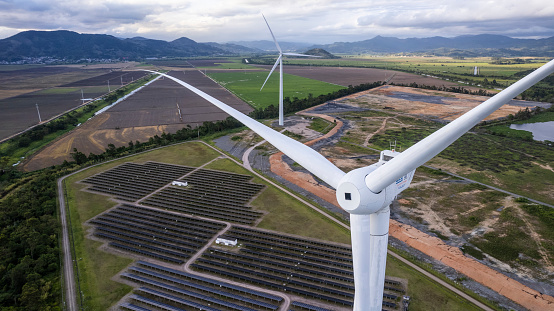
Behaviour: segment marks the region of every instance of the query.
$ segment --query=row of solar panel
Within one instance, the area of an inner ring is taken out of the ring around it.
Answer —
[[[271,237],[276,238],[282,240],[293,241],[305,244],[313,245],[317,245],[326,248],[332,249],[336,249],[345,253],[351,253],[351,246],[333,244],[324,242],[310,240],[303,238],[296,237],[278,233],[276,232],[272,232],[251,228],[247,227],[235,226],[232,227],[233,232],[243,232],[250,233],[261,238],[264,237]]]
[[[216,196],[204,192],[200,192],[194,187],[189,189],[177,188],[166,188],[155,194],[155,196],[160,196],[169,199],[175,200],[175,202],[187,202],[188,204],[202,206],[207,206],[211,208],[216,208],[218,207],[224,209],[230,208],[238,210],[250,210],[250,207],[245,206],[246,202],[250,200],[251,196],[247,198],[240,200],[233,194],[228,193],[220,194]]]
[[[110,241],[109,246],[122,249],[129,252],[137,253],[141,255],[158,259],[163,261],[167,261],[176,264],[180,265],[184,263],[184,261],[182,260],[167,256],[162,255],[152,252],[147,251],[115,242],[111,242]]]
[[[186,248],[190,248],[195,249],[199,248],[201,244],[196,241],[192,243],[188,241],[184,241],[181,239],[174,239],[164,236],[158,235],[154,235],[150,233],[145,233],[138,230],[123,227],[107,223],[97,223],[99,226],[95,228],[97,232],[98,231],[103,231],[116,236],[120,236],[125,237],[139,241],[147,242],[152,243],[158,243],[161,245],[166,242],[177,244],[175,246],[183,245]],[[173,248],[168,246],[167,246],[169,248]]]
[[[190,266],[200,270],[205,271],[216,274],[221,275],[232,278],[263,286],[280,290],[286,292],[290,292],[317,299],[332,302],[338,304],[349,306],[353,306],[353,302],[324,295],[319,294],[314,292],[315,291],[310,291],[271,282],[258,278],[248,276],[243,274],[235,273],[218,269],[208,266],[194,263]]]
[[[249,311],[256,311],[256,310],[235,303],[187,290],[143,277],[129,273],[122,273],[122,276],[135,282],[148,285],[180,296],[178,297],[154,290],[147,287],[141,287],[142,290],[146,291],[155,292],[159,296],[177,302],[181,299],[185,300],[188,302],[193,302],[189,298],[197,301],[201,301],[203,303],[196,303],[199,305],[204,305],[204,304],[221,306],[232,310]],[[184,296],[188,299],[181,298]]]
[[[272,272],[274,274],[279,274],[284,275],[288,278],[302,279],[308,281],[312,283],[317,283],[331,286],[335,288],[340,288],[349,291],[349,290],[354,291],[354,286],[347,284],[331,281],[326,278],[320,277],[313,277],[307,274],[298,272],[293,269],[274,268],[265,264],[260,264],[242,260],[234,258],[230,254],[226,256],[221,256],[213,254],[204,254],[204,258],[206,258],[220,262],[231,263],[233,267],[241,267],[246,269],[251,268]]]
[[[166,226],[171,227],[184,228],[198,233],[202,235],[207,235],[212,236],[215,232],[219,231],[212,228],[208,228],[201,226],[197,224],[192,221],[186,223],[180,222],[176,220],[168,220],[154,217],[150,215],[143,215],[135,212],[118,209],[115,209],[110,212],[110,216],[115,217],[116,215],[122,217],[126,217],[123,219],[135,219],[144,221],[149,222],[154,222]]]
[[[115,222],[123,224],[139,226],[143,228],[147,228],[161,230],[165,232],[172,232],[181,235],[204,239],[210,239],[215,232],[201,232],[184,227],[176,226],[162,222],[156,221],[151,221],[139,219],[125,215],[119,215],[119,214],[110,212],[97,217],[96,219],[106,221]]]
[[[336,262],[334,261],[312,256],[307,256],[302,253],[290,253],[290,252],[277,249],[273,249],[269,247],[263,247],[258,245],[250,244],[243,244],[243,246],[249,249],[255,250],[266,253],[271,254],[278,254],[294,258],[302,259],[308,261],[320,263],[337,267],[348,269],[352,270],[352,265],[340,262]]]
[[[146,236],[152,236],[153,238],[162,237],[172,237],[178,240],[187,240],[193,243],[200,245],[206,242],[207,239],[194,236],[195,235],[185,235],[181,233],[174,233],[174,231],[167,230],[161,229],[150,228],[145,226],[138,226],[138,224],[120,221],[116,219],[109,218],[100,216],[95,219],[90,221],[92,223],[101,226],[109,227],[121,230],[127,231]]]
[[[193,173],[185,178],[187,182],[190,182],[194,184],[205,185],[202,189],[215,192],[234,192],[242,195],[249,196],[253,195],[263,188],[265,187],[260,184],[256,184],[244,181],[217,180],[209,176],[199,176]]]
[[[196,215],[219,220],[232,222],[246,224],[252,224],[257,218],[261,216],[261,213],[253,212],[248,216],[237,215],[234,211],[226,211],[212,210],[206,207],[196,207],[188,205],[186,202],[170,202],[165,199],[160,199],[156,197],[150,197],[142,203],[144,204],[155,207],[174,210],[187,214]]]
[[[204,264],[204,266],[208,265],[212,267],[218,267],[215,269],[224,269],[229,270],[240,273],[244,275],[250,275],[267,280],[281,284],[286,284],[287,286],[294,287],[307,288],[313,291],[323,292],[328,294],[335,295],[347,298],[353,298],[353,293],[338,290],[300,281],[293,280],[293,276],[283,277],[277,276],[273,274],[255,271],[254,270],[227,264],[203,258],[200,258],[195,262]]]
[[[322,265],[314,263],[304,260],[300,258],[292,258],[271,254],[260,252],[253,250],[242,248],[241,247],[240,252],[255,256],[263,260],[278,260],[282,262],[286,262],[294,264],[300,266],[306,266],[320,270],[327,271],[337,274],[353,276],[353,270],[345,270],[334,267],[327,265]]]
[[[244,293],[272,301],[279,302],[283,300],[281,297],[272,295],[262,292],[252,290],[248,288],[239,286],[224,282],[200,276],[177,270],[171,269],[166,267],[143,261],[138,260],[137,263],[140,266],[148,268],[155,271],[159,271],[167,274],[179,276],[179,277],[209,284],[220,288],[224,288],[242,293]]]
[[[130,270],[141,275],[157,279],[158,280],[201,291],[207,293],[214,294],[219,297],[224,297],[229,299],[238,301],[257,307],[259,307],[271,310],[275,310],[279,308],[279,306],[260,301],[240,295],[231,293],[220,289],[215,289],[211,287],[202,285],[192,282],[172,277],[145,269],[136,267],[131,267]]]
[[[322,280],[322,278],[337,280],[353,284],[353,278],[340,275],[331,274],[327,272],[314,269],[310,269],[302,267],[302,264],[298,262],[294,262],[293,264],[280,262],[278,258],[268,257],[270,258],[262,258],[235,252],[228,252],[213,248],[210,248],[209,251],[215,254],[220,254],[226,258],[226,259],[231,258],[257,263],[265,265],[269,265],[282,268],[292,272],[293,271],[302,273],[306,275],[315,275],[320,276],[319,280]]]
[[[331,311],[331,310],[315,306],[311,305],[302,302],[296,301],[294,301],[290,304],[293,306],[300,307],[307,310],[314,311]]]
[[[172,213],[158,210],[154,210],[150,208],[134,205],[124,204],[120,206],[119,205],[118,210],[122,210],[152,217],[158,219],[167,220],[178,223],[182,223],[187,226],[192,225],[201,227],[206,228],[217,231],[221,230],[225,225],[220,223],[197,218],[193,218],[179,214]]]
[[[253,243],[274,248],[280,248],[295,252],[302,253],[334,260],[350,263],[352,262],[351,253],[344,253],[338,254],[321,247],[310,247],[306,244],[277,239],[261,239],[257,236],[252,234],[243,234],[230,230],[225,233],[226,236],[230,236],[249,243]]]

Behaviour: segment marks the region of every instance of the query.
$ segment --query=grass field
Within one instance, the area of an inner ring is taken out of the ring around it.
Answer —
[[[408,281],[408,290],[406,294],[410,296],[410,300],[409,311],[415,311],[446,310],[453,311],[482,310],[436,283],[420,273],[407,266],[392,256],[387,256],[387,262],[386,275],[403,278]]]
[[[225,73],[208,71],[208,75],[213,79],[255,108],[265,108],[272,104],[277,107],[279,96],[279,72],[274,72],[262,90],[260,90],[269,72],[231,72]],[[344,87],[311,79],[285,74],[283,78],[283,89],[284,97],[295,98],[307,98],[310,92],[314,97],[336,91]]]

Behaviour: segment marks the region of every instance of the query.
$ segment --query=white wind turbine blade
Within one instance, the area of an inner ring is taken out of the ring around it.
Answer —
[[[295,53],[283,53],[283,55],[290,56],[307,57],[320,57],[322,56],[311,55]]]
[[[387,164],[380,167],[366,176],[365,181],[368,188],[374,193],[378,193],[397,180],[415,169],[434,157],[478,123],[506,103],[536,83],[554,72],[554,59],[530,74],[471,110],[390,160]]]
[[[276,61],[273,67],[267,77],[260,90],[261,91],[267,82],[269,78],[279,63],[281,59],[282,56],[280,55]]]
[[[271,29],[267,21],[267,20],[263,14],[262,15],[271,34],[275,44],[281,56],[283,54],[281,49]]]
[[[338,183],[345,173],[316,151],[307,146],[276,131],[260,123],[198,89],[174,77],[154,71],[146,70],[142,70],[161,75],[173,80],[183,86],[210,102],[236,119],[248,127],[269,142],[296,162],[334,188],[338,187]]]

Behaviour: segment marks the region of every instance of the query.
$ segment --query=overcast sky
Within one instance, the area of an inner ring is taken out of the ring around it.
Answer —
[[[0,38],[5,38],[25,30],[71,30],[81,33],[109,34],[120,37],[130,37],[139,36],[170,41],[182,37],[187,37],[198,42],[214,42],[272,40],[261,15],[265,15],[278,41],[318,43],[348,42],[366,40],[379,35],[403,38],[439,36],[452,37],[460,35],[499,34],[521,38],[540,38],[554,36],[554,6],[550,0],[373,0],[366,1],[288,0],[128,0],[0,0]]]

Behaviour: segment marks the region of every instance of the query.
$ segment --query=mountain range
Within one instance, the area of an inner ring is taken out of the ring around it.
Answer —
[[[351,54],[364,53],[432,53],[437,54],[460,53],[468,54],[468,56],[554,56],[554,37],[542,39],[517,39],[499,35],[481,34],[483,35],[461,36],[451,38],[439,37],[398,39],[400,38],[378,36],[374,38],[367,40],[355,42],[336,42],[332,44],[312,46],[315,48],[321,48],[333,53],[347,53]]]
[[[58,31],[25,31],[8,38],[0,40],[0,61],[16,61],[26,58],[48,57],[67,60],[92,59],[139,59],[159,57],[179,57],[218,56],[273,53],[276,51],[274,43],[266,40],[256,41],[242,41],[223,43],[200,43],[185,37],[170,41],[157,40],[138,37],[124,39],[104,34],[82,34],[65,30]],[[281,47],[286,51],[304,52],[309,49],[323,49],[332,53],[356,54],[369,53],[413,53],[455,56],[533,56],[554,57],[554,37],[542,39],[517,39],[504,36],[483,34],[472,36],[460,36],[452,38],[439,37],[399,39],[399,38],[378,36],[371,39],[355,42],[339,42],[323,45],[314,45],[306,43],[280,42]]]
[[[63,30],[59,31],[25,31],[8,38],[0,40],[0,60],[15,61],[27,58],[49,57],[68,60],[89,59],[136,59],[156,57],[181,57],[227,55],[231,53],[207,44],[198,43],[185,37],[170,41],[157,40],[140,37],[121,39],[110,35],[98,34],[81,34],[70,31]]]

